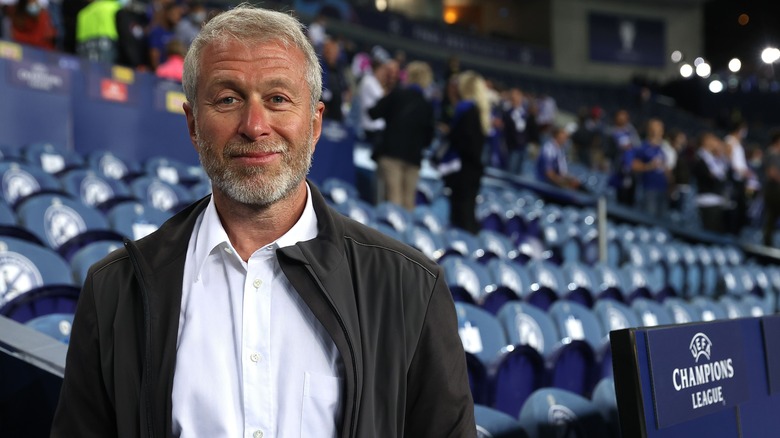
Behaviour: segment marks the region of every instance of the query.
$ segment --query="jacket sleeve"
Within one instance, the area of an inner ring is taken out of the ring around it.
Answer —
[[[373,119],[387,118],[389,114],[388,114],[390,103],[392,96],[389,94],[380,99],[373,107],[368,109],[368,115]]]
[[[57,408],[54,416],[51,434],[52,438],[68,438],[72,437],[89,438],[117,436],[116,420],[112,402],[109,397],[104,384],[100,355],[99,332],[98,328],[96,306],[89,276],[82,290],[75,315],[68,349],[64,379]]]
[[[449,137],[450,141],[450,146],[456,150],[460,155],[461,160],[474,164],[481,163],[482,159],[482,152],[485,140],[485,135],[483,134],[478,110],[474,108],[467,111],[457,123],[453,127]]]
[[[428,307],[417,347],[407,375],[407,388],[405,437],[454,438],[477,436],[474,415],[474,408],[467,375],[465,355],[457,329],[457,320],[452,298],[439,267],[437,279]]]

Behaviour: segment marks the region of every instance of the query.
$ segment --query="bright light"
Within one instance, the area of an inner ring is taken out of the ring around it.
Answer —
[[[387,0],[376,0],[375,3],[376,9],[381,12],[385,11],[387,8]]]
[[[696,66],[696,74],[701,77],[705,78],[709,77],[711,73],[711,69],[710,65],[705,62],[703,62]]]
[[[682,59],[682,55],[681,51],[677,50],[675,50],[671,55],[671,60],[676,63],[681,61]]]
[[[697,57],[694,61],[693,65],[696,67],[697,67],[706,61],[701,57]]]
[[[687,78],[691,77],[693,74],[693,67],[689,64],[685,63],[687,64],[683,64],[680,68],[680,73],[682,77]]]
[[[714,80],[709,83],[709,90],[713,93],[719,93],[724,90],[724,85],[721,81],[717,80]]]
[[[731,72],[736,73],[740,71],[741,67],[741,62],[738,58],[734,58],[729,61],[728,67]]]
[[[459,17],[457,11],[453,9],[446,9],[444,13],[444,21],[449,24],[453,24],[457,22]]]
[[[762,61],[768,64],[772,64],[780,59],[780,50],[772,47],[768,47],[762,51],[761,56]]]

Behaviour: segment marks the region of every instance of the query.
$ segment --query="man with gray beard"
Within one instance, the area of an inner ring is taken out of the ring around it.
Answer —
[[[60,399],[51,437],[473,437],[475,433],[473,406],[453,302],[440,267],[418,252],[334,212],[306,177],[321,130],[324,106],[320,99],[322,84],[320,64],[298,21],[285,14],[242,5],[209,21],[195,40],[186,56],[183,83],[187,101],[184,106],[190,138],[212,183],[213,193],[174,216],[156,232],[109,255],[90,269],[76,310]]]

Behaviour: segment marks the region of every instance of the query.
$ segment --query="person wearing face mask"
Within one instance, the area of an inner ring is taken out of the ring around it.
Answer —
[[[54,50],[56,31],[51,21],[48,11],[36,0],[19,0],[16,6],[11,8],[9,15],[11,19],[11,37],[13,41],[20,43],[29,45],[48,50]]]
[[[175,39],[182,43],[184,46],[185,50],[190,46],[192,42],[201,30],[203,24],[206,20],[207,16],[207,11],[203,3],[196,1],[191,4],[188,14],[180,20],[176,26],[175,33]]]

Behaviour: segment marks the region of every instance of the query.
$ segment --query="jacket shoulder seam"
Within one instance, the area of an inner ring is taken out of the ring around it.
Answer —
[[[125,254],[120,257],[117,258],[106,263],[105,265],[101,266],[95,270],[94,274],[96,274],[116,263],[129,258],[129,256]]]
[[[350,236],[343,236],[346,238],[361,246],[386,250],[394,253],[398,255],[415,264],[427,272],[433,279],[438,277],[428,268],[418,261],[410,257],[402,252],[392,248],[382,245],[367,243],[359,241]]]

